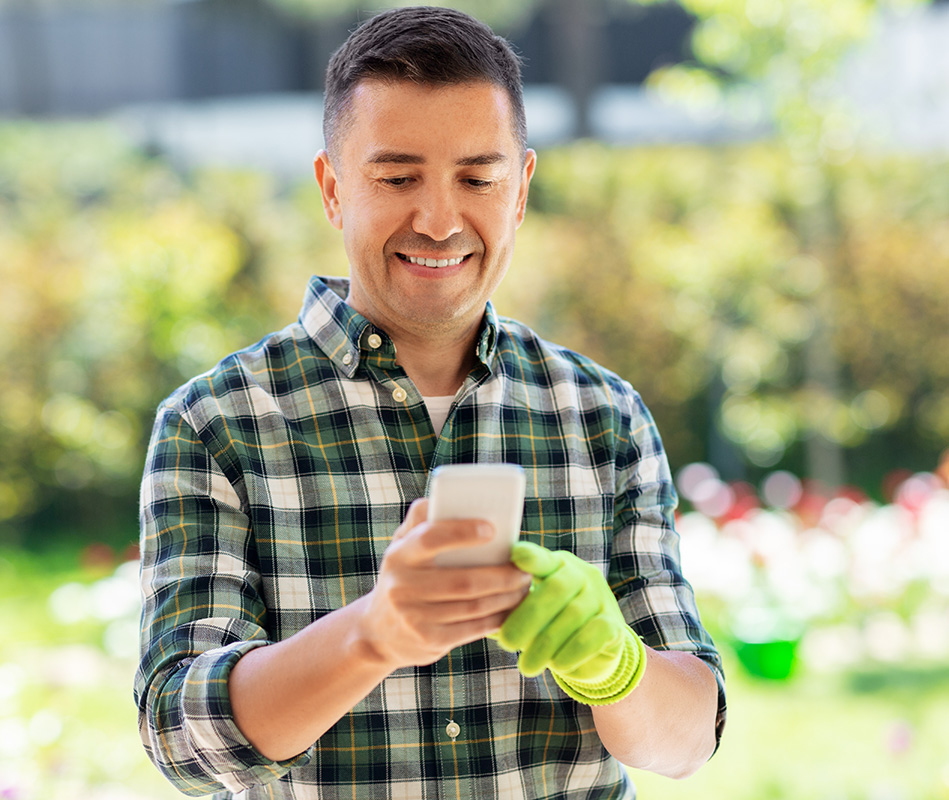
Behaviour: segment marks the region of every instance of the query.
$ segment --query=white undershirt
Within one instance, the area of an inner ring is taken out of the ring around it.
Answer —
[[[423,396],[422,398],[425,403],[433,425],[434,430],[440,434],[449,414],[455,395],[448,396],[428,397]]]

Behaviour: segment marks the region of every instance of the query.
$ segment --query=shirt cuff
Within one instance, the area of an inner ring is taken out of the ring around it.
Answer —
[[[179,670],[162,692],[164,697],[177,695],[176,709],[170,713],[175,719],[165,719],[171,724],[157,726],[167,734],[162,737],[171,769],[163,771],[181,788],[184,765],[201,766],[205,777],[203,783],[207,788],[207,777],[233,793],[277,780],[292,768],[309,763],[312,757],[312,747],[294,758],[283,761],[274,761],[264,756],[248,741],[235,722],[228,689],[228,679],[231,671],[239,659],[254,648],[266,645],[267,641],[256,640],[240,642],[204,652]],[[183,741],[178,745],[170,744],[176,727],[180,727]],[[184,780],[191,790],[197,789],[197,781]],[[170,747],[181,752],[167,752]]]

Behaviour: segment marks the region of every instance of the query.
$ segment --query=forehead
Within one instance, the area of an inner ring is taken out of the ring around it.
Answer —
[[[350,102],[349,121],[342,148],[355,158],[377,149],[408,153],[434,151],[462,157],[481,152],[494,151],[512,154],[518,149],[513,126],[513,113],[506,89],[487,82],[440,85],[418,84],[406,81],[386,81],[371,79],[361,81],[354,89]]]

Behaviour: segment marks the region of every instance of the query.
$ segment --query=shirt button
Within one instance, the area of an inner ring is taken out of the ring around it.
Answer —
[[[368,337],[367,342],[370,348],[374,349],[378,349],[382,344],[382,338],[377,334],[373,333]]]
[[[459,735],[461,731],[460,726],[456,722],[452,720],[447,725],[445,730],[447,735],[454,741]]]
[[[405,401],[407,397],[407,393],[402,387],[398,387],[393,391],[392,396],[395,401],[400,403]]]
[[[342,359],[342,363],[348,367],[353,361],[353,357],[351,353],[346,353]]]

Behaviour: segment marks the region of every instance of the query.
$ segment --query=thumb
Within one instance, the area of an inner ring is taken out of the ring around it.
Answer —
[[[428,498],[417,498],[410,506],[404,520],[394,533],[392,539],[393,543],[398,540],[404,538],[408,532],[417,526],[426,521],[427,517],[428,502]]]
[[[538,578],[545,578],[557,570],[562,564],[562,559],[554,552],[528,541],[516,541],[512,548],[511,561],[517,568]]]

